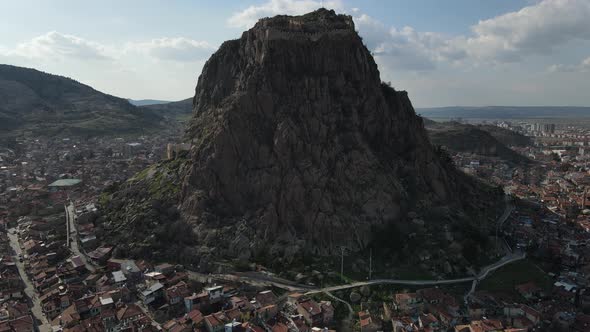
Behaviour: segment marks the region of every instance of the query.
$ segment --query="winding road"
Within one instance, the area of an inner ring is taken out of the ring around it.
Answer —
[[[522,252],[513,252],[508,247],[507,254],[497,261],[485,267],[475,276],[470,276],[462,278],[438,280],[415,280],[393,279],[378,279],[358,282],[342,285],[320,288],[299,284],[267,274],[252,272],[244,272],[232,274],[221,274],[203,275],[196,272],[190,272],[194,277],[207,278],[230,281],[240,281],[261,286],[273,286],[291,291],[304,292],[305,294],[330,293],[336,291],[343,290],[365,286],[387,284],[391,284],[415,286],[435,286],[465,283],[471,282],[472,286],[465,298],[466,302],[480,281],[486,278],[489,274],[503,266],[522,259],[526,258],[526,253]],[[511,201],[510,197],[505,195],[506,206],[504,211],[497,221],[496,226],[496,234],[499,234],[504,224],[514,210],[514,206]]]
[[[334,297],[330,292],[355,288],[365,286],[387,284],[392,284],[414,286],[434,286],[466,283],[471,282],[472,286],[469,292],[465,297],[465,301],[470,297],[479,282],[484,279],[491,273],[501,267],[508,264],[525,258],[527,253],[521,252],[511,252],[508,247],[507,254],[496,262],[485,267],[476,276],[469,276],[461,278],[437,280],[377,279],[321,288],[296,283],[285,279],[279,278],[267,273],[253,272],[237,272],[230,274],[205,274],[194,271],[187,270],[190,279],[206,282],[213,280],[231,282],[243,282],[254,285],[263,287],[272,286],[284,289],[293,292],[301,292],[305,294],[310,294],[325,293],[329,296]],[[72,250],[83,258],[87,266],[93,268],[87,261],[86,256],[78,250],[77,241],[77,234],[73,223],[75,211],[71,202],[66,211],[68,223],[71,223],[71,230],[74,235],[72,243]],[[506,206],[504,211],[497,221],[496,226],[496,234],[500,233],[502,227],[513,211],[514,207],[509,196],[505,196]]]
[[[508,254],[496,262],[483,268],[477,276],[471,276],[462,278],[438,280],[415,280],[393,279],[378,279],[351,283],[342,285],[319,288],[311,286],[299,284],[269,275],[256,272],[238,272],[234,274],[211,274],[207,275],[192,271],[188,271],[191,279],[203,281],[208,279],[233,282],[244,282],[262,287],[267,286],[273,286],[293,292],[302,292],[308,295],[320,293],[330,293],[336,291],[350,289],[365,286],[387,284],[391,284],[415,286],[434,286],[465,283],[472,282],[474,284],[486,278],[490,273],[503,266],[508,264],[525,258],[526,254],[522,252]],[[476,286],[472,286],[473,291]]]
[[[476,283],[486,278],[490,273],[499,268],[510,263],[520,260],[526,257],[526,253],[515,253],[504,256],[501,260],[483,268],[481,272],[476,276],[452,279],[436,280],[414,280],[392,279],[378,279],[367,281],[351,283],[349,284],[309,290],[305,294],[314,294],[324,292],[331,292],[365,286],[387,284],[392,284],[416,286],[434,286],[474,282]]]
[[[492,272],[506,265],[519,260],[526,258],[526,252],[516,252],[503,257],[500,261],[499,261],[483,269],[478,276],[478,277],[473,280],[471,290],[465,295],[464,300],[466,304],[473,293],[474,293],[477,285],[480,281],[484,279]]]

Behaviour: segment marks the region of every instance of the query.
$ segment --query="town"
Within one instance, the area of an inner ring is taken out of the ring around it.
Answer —
[[[151,138],[118,138],[98,140],[61,139],[57,140],[29,139],[18,140],[14,149],[7,149],[0,154],[1,173],[0,218],[1,237],[0,284],[1,302],[0,331],[228,331],[256,331],[323,330],[334,322],[334,307],[330,301],[319,301],[301,294],[276,294],[272,287],[245,285],[237,280],[222,281],[187,271],[180,265],[112,258],[112,248],[100,246],[92,222],[97,213],[97,199],[102,189],[117,181],[122,181],[153,163],[185,148],[183,144],[174,144],[178,137],[164,134]]]
[[[1,250],[0,273],[1,298],[0,325],[2,331],[316,331],[338,330],[343,321],[362,331],[527,331],[541,330],[586,331],[590,329],[590,295],[585,292],[590,271],[590,253],[585,246],[590,239],[590,209],[587,160],[584,150],[589,143],[590,132],[575,126],[531,126],[526,127],[535,144],[514,149],[533,161],[527,165],[514,165],[499,159],[463,153],[452,154],[455,164],[464,171],[503,188],[516,202],[502,226],[498,238],[507,253],[523,253],[523,260],[500,266],[483,280],[472,278],[455,284],[433,286],[381,284],[322,291],[309,286],[276,282],[277,278],[251,279],[225,275],[199,274],[179,265],[113,257],[113,248],[102,245],[93,222],[100,211],[99,196],[102,189],[118,181],[122,181],[158,160],[169,158],[177,151],[179,138],[171,134],[151,137],[99,139],[23,139],[0,155],[0,205]],[[498,121],[499,126],[522,132],[523,127]]]
[[[590,59],[590,0],[416,1],[301,0],[193,1],[57,1],[22,0],[3,2],[0,18],[0,332],[590,332]]]

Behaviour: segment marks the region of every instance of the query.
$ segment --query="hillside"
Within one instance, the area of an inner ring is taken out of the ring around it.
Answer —
[[[466,124],[462,124],[455,122],[432,122],[427,127],[428,133],[432,144],[443,146],[452,151],[461,152],[466,152],[486,156],[500,158],[512,163],[528,163],[530,160],[509,148],[505,143],[520,143],[510,145],[517,145],[526,144],[526,137],[515,133],[511,134],[504,131],[508,130],[497,130],[491,126],[477,126]]]
[[[188,159],[186,153],[173,160],[166,160],[151,166],[123,183],[107,188],[100,197],[99,202],[106,213],[97,221],[103,230],[103,236],[110,244],[115,245],[119,244],[115,254],[122,257],[128,256],[170,260],[190,264],[196,259],[190,255],[184,255],[180,261],[178,255],[198,244],[190,226],[181,220],[178,205],[183,177],[187,171]],[[119,220],[119,223],[108,223],[109,220]],[[130,245],[119,245],[123,242]]]
[[[511,130],[502,128],[496,126],[490,125],[478,125],[477,128],[486,131],[501,143],[507,146],[516,146],[521,147],[530,146],[533,144],[533,140],[529,137],[523,135]]]
[[[130,104],[127,100],[102,93],[86,85],[65,77],[45,73],[32,69],[0,64],[0,125],[3,135],[13,135],[24,132],[28,132],[34,135],[92,135],[138,133],[159,127],[162,117],[149,110],[141,109]]]
[[[170,103],[170,101],[159,100],[149,99],[144,99],[138,100],[128,99],[128,100],[132,105],[139,106],[148,106],[152,105],[165,104]]]
[[[193,107],[193,98],[188,98],[180,101],[163,103],[148,105],[142,107],[155,113],[163,117],[177,120],[183,123],[187,123],[192,113]]]

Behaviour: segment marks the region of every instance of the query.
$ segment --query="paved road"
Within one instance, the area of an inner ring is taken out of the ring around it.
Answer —
[[[526,254],[521,252],[513,253],[508,250],[508,253],[496,262],[483,268],[478,275],[462,278],[438,280],[413,280],[391,279],[378,279],[322,288],[299,284],[267,274],[252,272],[246,272],[230,274],[222,274],[204,275],[197,272],[189,271],[191,277],[195,279],[205,280],[208,278],[217,280],[234,281],[241,281],[260,286],[274,286],[291,291],[304,292],[305,294],[330,293],[336,291],[360,287],[368,285],[391,284],[418,286],[433,286],[464,283],[471,282],[472,286],[471,290],[465,297],[466,300],[475,289],[478,282],[484,279],[492,272],[505,265],[525,258]],[[513,211],[514,207],[507,195],[506,197],[506,207],[503,213],[497,221],[497,231],[499,232],[501,228]]]
[[[516,252],[505,256],[500,260],[488,266],[481,271],[476,280],[482,280],[486,278],[488,274],[496,270],[501,267],[513,262],[523,259],[527,256],[525,252]]]
[[[472,286],[469,291],[464,298],[465,303],[467,303],[469,299],[474,292],[479,282],[487,277],[491,273],[496,270],[506,265],[522,259],[526,258],[526,252],[516,252],[503,257],[500,261],[490,265],[482,270],[476,279],[473,280]]]
[[[251,285],[261,287],[267,287],[272,286],[292,292],[303,292],[315,289],[314,287],[305,285],[298,284],[278,278],[255,272],[237,272],[233,274],[205,274],[193,271],[187,270],[190,279],[205,283],[217,281],[222,282],[244,282]]]
[[[32,283],[27,274],[23,263],[19,261],[18,256],[22,254],[22,252],[19,244],[18,235],[14,234],[15,228],[9,230],[8,235],[10,242],[11,246],[16,254],[14,258],[20,275],[25,285],[25,294],[30,298],[33,305],[31,309],[32,314],[36,318],[37,322],[41,322],[39,328],[40,332],[51,331],[51,327],[49,324],[47,319],[43,313],[40,301]]]
[[[500,231],[504,224],[511,214],[514,211],[515,207],[510,196],[506,195],[505,198],[506,207],[503,213],[500,217],[497,222],[497,227],[499,231]]]
[[[502,229],[505,223],[515,209],[515,207],[512,201],[512,198],[508,194],[504,196],[506,205],[505,209],[503,213],[498,220],[496,224],[496,240],[498,243]],[[512,252],[512,250],[508,245],[505,240],[502,240],[502,244],[505,245],[506,250],[506,254]]]
[[[473,277],[466,277],[464,278],[451,279],[439,280],[413,280],[391,279],[377,279],[368,281],[358,282],[348,284],[310,290],[305,294],[313,294],[325,292],[332,292],[336,291],[343,290],[365,286],[385,284],[411,285],[418,286],[431,286],[453,284],[471,282],[476,279]]]
[[[498,261],[490,265],[483,268],[477,276],[453,279],[437,280],[411,280],[389,279],[379,279],[368,281],[352,283],[351,284],[336,286],[320,289],[316,289],[308,291],[307,294],[312,294],[322,292],[330,292],[369,285],[388,284],[410,285],[419,286],[432,286],[473,282],[472,289],[466,296],[466,299],[470,295],[479,281],[486,278],[489,273],[507,264],[524,258],[527,255],[523,253],[512,253],[508,250],[508,254],[504,256]],[[514,208],[509,196],[505,196],[506,206],[503,213],[497,221],[497,235],[505,222],[513,212]]]
[[[153,315],[151,310],[140,300],[141,301],[136,301],[135,303],[152,321],[158,330],[160,330],[162,329],[160,324],[156,321],[154,315]]]
[[[305,294],[328,293],[340,290],[355,288],[367,285],[392,284],[416,286],[433,286],[473,282],[472,289],[466,296],[466,298],[471,294],[478,282],[486,278],[488,274],[505,265],[526,257],[526,253],[513,253],[508,250],[508,253],[496,262],[482,269],[478,275],[461,278],[438,280],[413,280],[391,279],[379,279],[323,288],[319,288],[311,286],[298,284],[290,281],[278,278],[268,274],[253,272],[248,272],[236,273],[232,275],[226,274],[205,275],[195,272],[190,272],[194,278],[207,278],[230,281],[240,281],[261,286],[274,286],[291,291],[304,292]],[[507,195],[506,197],[506,207],[503,213],[497,221],[498,232],[509,217],[515,208]]]
[[[206,280],[209,278],[214,280],[235,281],[239,281],[260,286],[273,286],[295,292],[303,292],[306,294],[329,293],[336,291],[360,287],[368,285],[393,284],[417,286],[432,286],[454,284],[472,282],[485,279],[489,273],[505,265],[525,257],[525,253],[516,253],[505,256],[497,262],[486,267],[476,276],[452,279],[436,280],[414,280],[392,279],[378,279],[322,288],[299,284],[264,274],[253,272],[246,272],[233,274],[214,274],[206,275],[191,271],[188,272],[192,279]]]
[[[87,269],[92,272],[96,272],[96,269],[88,260],[85,254],[82,253],[79,249],[77,228],[75,226],[75,206],[71,201],[66,207],[65,205],[66,222],[68,233],[69,245],[73,253],[81,258]]]
[[[483,269],[475,280],[473,281],[472,286],[469,291],[464,297],[464,302],[467,303],[469,299],[474,292],[479,282],[487,277],[488,274],[503,266],[518,260],[524,259],[527,253],[521,252],[514,253],[504,238],[502,238],[502,243],[505,247],[506,251],[506,255],[496,262]],[[496,226],[496,241],[500,241],[499,236],[506,221],[515,209],[510,193],[505,196],[506,207],[503,214],[498,220]]]
[[[352,331],[352,325],[354,313],[354,310],[350,304],[346,301],[333,295],[332,293],[328,292],[324,292],[327,296],[333,299],[346,305],[347,308],[349,313],[342,323],[343,327],[347,329],[347,331]]]
[[[516,253],[505,256],[499,261],[484,268],[482,270],[477,276],[473,277],[458,278],[454,279],[434,280],[412,280],[390,279],[378,279],[361,282],[357,282],[349,284],[311,290],[305,294],[313,294],[323,292],[331,292],[369,285],[390,284],[422,286],[433,286],[464,283],[469,282],[478,282],[486,278],[490,273],[503,266],[526,257],[526,253]]]

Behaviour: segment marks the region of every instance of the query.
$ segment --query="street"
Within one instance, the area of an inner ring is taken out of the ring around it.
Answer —
[[[24,263],[19,260],[19,257],[22,253],[19,243],[18,236],[14,228],[13,228],[8,231],[8,237],[9,237],[11,246],[15,252],[15,256],[14,259],[16,263],[19,273],[25,285],[25,294],[30,298],[33,305],[31,311],[33,315],[37,321],[39,325],[40,332],[51,331],[51,327],[42,311],[42,307],[34,287],[25,271]]]
[[[95,272],[96,268],[91,264],[88,261],[85,255],[80,252],[78,242],[78,236],[77,229],[75,226],[75,209],[74,204],[70,202],[69,204],[65,206],[66,223],[66,227],[68,232],[69,245],[71,250],[75,255],[79,256],[85,265],[87,269],[91,272]]]

